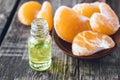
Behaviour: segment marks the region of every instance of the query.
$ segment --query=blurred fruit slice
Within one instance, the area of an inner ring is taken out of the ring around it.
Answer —
[[[42,6],[41,10],[38,12],[37,17],[38,18],[42,18],[46,19],[48,23],[48,27],[49,31],[52,29],[53,25],[53,16],[52,7],[50,3],[51,2],[45,1]]]
[[[18,12],[18,17],[19,21],[25,25],[31,25],[31,23],[33,20],[33,18],[34,20],[37,13],[41,8],[41,4],[39,2],[33,1],[29,1],[24,3],[23,3],[19,9]]]
[[[76,14],[76,12],[70,8],[65,6],[62,6],[58,8],[55,13],[54,20],[54,24],[55,30],[59,37],[64,40],[71,43],[72,42],[74,37],[80,32],[84,31],[85,30],[90,30],[91,28],[90,29],[89,19],[88,18],[83,16],[78,16],[80,15]]]
[[[115,45],[114,41],[107,35],[91,31],[82,31],[84,32],[79,32],[81,33],[77,34],[73,41],[72,46],[72,51],[74,55],[81,56],[88,56],[93,54],[99,51],[110,48],[114,47]]]
[[[77,4],[72,8],[77,14],[88,17],[89,19],[91,17],[93,13],[97,12],[101,12],[100,11],[98,6],[99,2],[94,2],[96,3],[85,3]]]
[[[100,13],[95,13],[91,16],[90,21],[90,23],[92,30],[98,32],[103,33],[109,35],[111,35],[115,33],[119,28],[119,21],[117,16],[113,10],[112,10],[108,4],[104,3],[100,3],[99,5],[100,11]]]

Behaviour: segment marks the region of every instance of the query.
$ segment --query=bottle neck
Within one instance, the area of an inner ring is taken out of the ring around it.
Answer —
[[[31,28],[31,37],[38,39],[43,38],[44,38],[49,35],[48,26],[47,21],[41,18],[37,18],[39,19],[35,19],[32,23]]]

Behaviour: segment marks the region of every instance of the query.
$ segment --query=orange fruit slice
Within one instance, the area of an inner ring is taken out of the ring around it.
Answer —
[[[118,30],[119,26],[119,21],[117,16],[113,10],[112,10],[108,4],[104,3],[100,3],[99,5],[100,11],[100,13],[95,13],[91,16],[90,21],[90,23],[92,30],[98,32],[103,33],[108,35],[112,35],[113,34]]]
[[[37,17],[38,18],[42,18],[46,19],[48,23],[48,27],[49,31],[52,29],[53,23],[53,18],[52,7],[50,3],[51,2],[45,1],[42,6],[41,10],[38,12]]]
[[[93,13],[97,12],[101,12],[100,11],[98,6],[99,2],[94,2],[96,3],[85,3],[77,4],[72,8],[77,14],[88,17],[89,19],[91,17]]]
[[[62,6],[58,8],[55,13],[54,20],[54,27],[56,32],[60,38],[66,41],[71,43],[72,42],[74,37],[80,32],[84,31],[85,30],[90,30],[90,28],[89,19],[86,17],[77,15],[75,11],[70,8],[65,6]]]
[[[27,1],[29,2],[24,2],[26,3],[22,4],[18,11],[18,17],[19,21],[25,25],[31,25],[31,23],[33,20],[33,18],[34,20],[37,13],[41,8],[41,4],[39,2],[33,1]]]
[[[114,47],[115,45],[114,41],[107,35],[91,31],[85,31],[78,33],[75,37],[72,43],[72,51],[74,55],[81,56],[88,56],[93,54],[99,51],[110,48]]]

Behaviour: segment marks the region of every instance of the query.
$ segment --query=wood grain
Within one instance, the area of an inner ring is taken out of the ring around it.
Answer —
[[[6,32],[8,28],[10,23],[11,23],[12,16],[14,15],[14,7],[16,6],[16,2],[19,2],[15,0],[7,0],[3,1],[5,0],[0,0],[0,45],[2,40],[3,40],[4,36],[4,35]]]
[[[47,70],[42,72],[38,72],[33,70],[29,67],[28,60],[28,59],[27,40],[30,32],[30,27],[28,27],[20,23],[17,17],[17,10],[16,13],[14,17],[7,33],[4,40],[3,41],[0,48],[0,80],[120,80],[120,57],[119,59],[120,53],[120,48],[119,43],[117,46],[114,51],[105,57],[101,58],[102,59],[90,60],[79,60],[75,58],[70,57],[65,54],[64,53],[61,49],[59,49],[53,39],[52,58],[52,63],[51,67]],[[51,2],[53,9],[54,12],[60,5],[66,5],[70,7],[77,3],[80,3],[81,0],[48,0]],[[115,7],[111,5],[115,5],[114,1],[110,0],[109,4],[114,8],[118,16],[119,14],[120,16],[119,9],[120,8],[115,8]],[[21,4],[30,0],[21,0],[19,6],[19,8]],[[36,0],[42,3],[44,1],[42,0]],[[120,5],[120,1],[118,0],[114,0],[117,1],[119,2]]]
[[[0,1],[0,31],[1,29],[0,34],[2,30],[5,25],[6,22],[8,17],[9,17],[10,13],[12,10],[15,4],[15,0],[9,1],[11,0],[5,0],[7,1],[1,0]],[[7,4],[7,5],[6,6],[6,4]]]

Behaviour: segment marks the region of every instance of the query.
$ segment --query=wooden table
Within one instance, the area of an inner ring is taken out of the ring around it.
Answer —
[[[26,27],[26,26],[21,24],[18,19],[17,16],[17,11],[21,4],[30,0],[0,0],[0,43],[2,43],[0,47],[0,80],[120,80],[120,44],[118,44],[113,52],[112,52],[108,55],[100,59],[92,60],[82,60],[70,57],[65,54],[64,53],[56,44],[53,40],[52,59],[52,63],[51,67],[47,70],[42,72],[38,72],[33,70],[29,67],[28,60],[27,41],[29,35],[30,27]],[[54,13],[56,9],[61,5],[65,5],[71,7],[76,4],[81,2],[81,0],[50,0],[50,1],[52,5]],[[120,0],[108,0],[107,3],[114,9],[120,20]],[[42,3],[45,0],[37,0]]]

